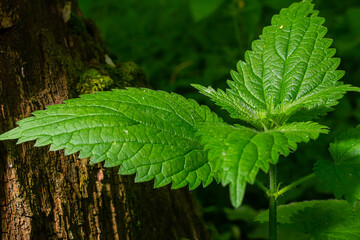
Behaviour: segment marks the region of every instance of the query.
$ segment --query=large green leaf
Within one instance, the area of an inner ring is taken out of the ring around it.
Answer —
[[[177,94],[143,89],[130,88],[126,90],[114,90],[110,92],[99,92],[95,94],[83,95],[77,99],[66,100],[64,104],[49,106],[47,110],[34,112],[34,116],[18,122],[19,127],[0,136],[0,140],[9,139],[19,139],[18,143],[37,139],[35,147],[51,144],[51,150],[65,149],[65,154],[71,154],[80,151],[80,158],[91,157],[91,163],[97,163],[105,160],[106,168],[120,165],[119,174],[131,174],[136,173],[136,181],[140,182],[155,179],[155,188],[171,183],[173,188],[183,187],[187,184],[193,189],[199,186],[202,181],[205,186],[211,183],[213,177],[207,157],[199,138],[195,136],[194,125],[205,122],[223,122],[205,106],[199,106],[194,100],[188,100]]]
[[[240,206],[242,202],[247,182],[253,184],[260,168],[266,173],[269,169],[269,163],[276,164],[280,154],[287,156],[291,150],[296,150],[296,143],[309,141],[311,139],[316,139],[320,133],[327,133],[326,127],[312,122],[306,122],[294,123],[277,128],[272,129],[271,131],[261,132],[248,128],[240,126],[235,127],[222,123],[217,123],[206,123],[196,126],[199,135],[201,136],[202,142],[209,151],[208,156],[212,170],[218,174],[223,185],[229,184],[230,190],[230,197],[233,205],[236,207]]]
[[[340,198],[344,195],[346,200],[353,205],[358,200],[360,200],[360,125],[343,133],[336,137],[334,143],[331,143],[329,150],[332,156],[333,160],[321,160],[316,163],[314,169],[321,182],[324,182],[325,187],[333,192],[336,198]]]
[[[345,92],[351,90],[358,91],[358,89],[349,85],[344,85],[338,80],[344,75],[343,71],[336,70],[340,62],[339,58],[333,58],[336,50],[329,48],[333,40],[324,38],[327,29],[322,25],[325,20],[318,16],[318,11],[313,10],[314,5],[308,0],[293,4],[288,8],[282,9],[279,15],[275,15],[272,19],[272,25],[264,28],[259,40],[254,41],[252,45],[252,51],[247,51],[245,55],[245,61],[240,61],[237,66],[237,71],[230,72],[234,81],[228,81],[229,89],[217,91],[210,87],[206,88],[198,85],[193,85],[203,94],[210,97],[217,104],[230,112],[231,117],[241,119],[258,128],[269,127],[274,123],[281,125],[290,119],[292,115],[297,114],[296,119],[300,121],[308,120],[330,111]],[[301,119],[302,114],[305,118]]]
[[[360,239],[360,206],[353,208],[345,201],[339,200],[320,200],[318,201],[308,201],[279,206],[277,213],[279,225],[299,232],[307,234],[307,239],[326,240],[356,240]],[[260,222],[268,222],[269,218],[268,210],[256,216],[256,220]]]

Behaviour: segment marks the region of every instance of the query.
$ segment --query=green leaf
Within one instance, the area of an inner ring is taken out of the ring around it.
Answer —
[[[215,103],[230,112],[231,117],[243,120],[258,128],[271,127],[273,123],[281,125],[288,121],[292,121],[291,116],[297,114],[297,121],[303,121],[312,119],[331,110],[340,98],[348,91],[359,91],[359,89],[338,81],[345,73],[336,69],[340,63],[340,59],[333,57],[336,49],[329,48],[333,40],[324,38],[327,30],[322,24],[326,21],[318,15],[318,11],[313,10],[314,5],[308,0],[293,4],[288,8],[282,9],[279,15],[275,15],[272,19],[272,25],[264,28],[259,40],[254,41],[252,45],[252,51],[247,51],[245,55],[245,61],[239,61],[236,71],[231,72],[233,80],[227,82],[230,87],[225,92],[221,90],[216,91],[210,87],[206,88],[198,85],[193,85],[203,94],[212,98]],[[302,114],[308,118],[301,119]]]
[[[213,101],[223,109],[229,112],[231,117],[236,119],[240,119],[251,124],[256,127],[260,128],[264,125],[258,120],[259,115],[255,112],[251,106],[243,101],[239,101],[237,97],[233,95],[228,94],[221,89],[215,90],[211,87],[207,87],[207,88],[197,84],[190,84],[197,89],[206,96],[210,97],[212,101]]]
[[[236,209],[232,208],[224,208],[223,211],[229,221],[244,221],[249,223],[255,220],[253,219],[258,215],[258,211],[248,205],[243,205]]]
[[[320,202],[332,202],[333,200],[322,201],[318,201],[314,200],[315,201],[309,201],[290,203],[290,204],[278,206],[277,211],[277,221],[280,225],[281,224],[293,223],[292,219],[293,215],[294,215],[305,209],[305,208],[312,207]],[[266,210],[262,212],[257,216],[256,216],[255,220],[261,223],[268,223],[269,221],[269,212],[270,211]]]
[[[208,156],[209,162],[213,171],[219,174],[220,180],[224,186],[229,184],[230,190],[230,197],[233,205],[236,207],[240,206],[242,202],[247,182],[253,184],[260,168],[266,173],[269,169],[269,163],[276,164],[280,154],[287,156],[291,150],[296,150],[296,143],[309,141],[311,139],[316,139],[320,133],[327,133],[326,127],[313,122],[299,123],[294,123],[287,125],[265,132],[261,132],[248,128],[240,126],[232,126],[222,123],[206,123],[196,126],[198,133],[201,137],[201,141],[209,151]]]
[[[80,151],[80,158],[91,157],[91,163],[97,163],[105,160],[106,168],[120,165],[119,174],[131,174],[136,173],[136,182],[148,181],[154,178],[156,188],[172,183],[172,188],[179,188],[189,184],[190,189],[194,189],[203,182],[204,186],[211,184],[214,174],[211,170],[207,157],[199,138],[195,136],[194,125],[206,122],[223,122],[205,106],[200,106],[193,100],[188,100],[180,95],[146,89],[130,88],[126,90],[114,90],[110,92],[99,92],[95,94],[82,95],[79,99],[66,100],[64,104],[49,106],[47,110],[33,112],[34,116],[18,122],[19,127],[0,136],[0,140],[19,138],[18,143],[37,139],[35,146],[42,146],[51,144],[51,151],[65,149],[66,156]]]
[[[318,138],[320,133],[328,134],[328,129],[327,127],[314,122],[296,122],[294,123],[290,123],[286,125],[280,126],[270,131],[274,132],[277,131],[283,133],[288,140],[288,143],[291,149],[294,151],[298,148],[296,144],[302,142],[307,142],[311,139],[316,139]]]
[[[193,16],[195,22],[199,21],[207,17],[217,10],[224,0],[190,0],[190,9]]]
[[[344,132],[335,138],[334,143],[331,143],[329,150],[332,156],[332,160],[321,160],[316,163],[314,169],[320,181],[324,182],[327,189],[333,192],[336,198],[341,198],[343,195],[350,204],[355,204],[356,200],[360,200],[360,125],[357,127]]]
[[[360,206],[353,208],[345,201],[339,200],[321,200],[317,201],[308,201],[279,206],[277,213],[279,225],[308,235],[308,239],[325,240],[356,240],[360,239]],[[268,222],[269,214],[268,216],[268,210],[263,212],[256,217],[256,220],[260,222]]]

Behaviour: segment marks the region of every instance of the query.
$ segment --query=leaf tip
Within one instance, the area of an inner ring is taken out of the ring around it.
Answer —
[[[0,141],[7,140],[17,139],[21,137],[21,130],[18,126],[17,128],[15,128],[11,130],[0,135]]]

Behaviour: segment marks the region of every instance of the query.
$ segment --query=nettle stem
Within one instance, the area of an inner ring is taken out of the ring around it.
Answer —
[[[256,179],[255,181],[255,185],[265,193],[267,194],[268,197],[269,195],[269,189],[268,191],[267,187],[265,187],[263,183]]]
[[[277,238],[277,208],[276,195],[277,191],[276,174],[276,166],[272,164],[270,164],[270,171],[269,175],[270,179],[270,191],[271,195],[269,197],[269,240],[276,240]]]
[[[269,239],[272,240],[276,240],[277,238],[277,198],[282,195],[286,192],[294,188],[302,183],[311,179],[315,177],[315,173],[310,174],[286,186],[280,190],[279,191],[277,185],[276,166],[272,164],[270,164],[270,170],[269,174],[270,184],[270,189],[268,189],[258,180],[255,181],[255,184],[262,190],[266,193],[269,198]]]
[[[306,176],[292,183],[287,186],[276,192],[275,196],[276,198],[281,195],[290,190],[294,188],[302,183],[307,181],[316,176],[315,173],[313,173],[311,174]]]

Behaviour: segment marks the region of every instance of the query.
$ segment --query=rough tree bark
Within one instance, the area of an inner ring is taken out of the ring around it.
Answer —
[[[133,177],[118,177],[116,169],[103,169],[101,165],[88,166],[87,160],[81,160],[75,155],[65,157],[61,152],[48,152],[48,148],[34,148],[32,143],[15,145],[15,141],[0,142],[0,195],[1,239],[157,239],[208,239],[205,228],[190,194],[185,190],[171,191],[167,188],[153,189],[152,183],[134,184]],[[76,85],[82,72],[89,67],[96,67],[104,64],[104,55],[106,51],[93,24],[89,21],[84,21],[75,3],[72,3],[72,13],[70,21],[65,23],[61,14],[66,2],[62,0],[0,0],[0,133],[14,128],[17,120],[29,116],[32,111],[43,109],[48,105],[61,103],[65,99],[76,96]],[[125,86],[129,85],[136,86],[142,85],[144,79],[138,71],[131,72],[129,77],[119,71],[120,85]]]

